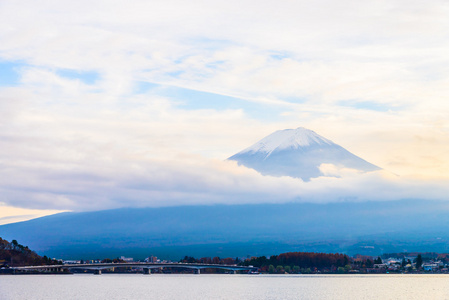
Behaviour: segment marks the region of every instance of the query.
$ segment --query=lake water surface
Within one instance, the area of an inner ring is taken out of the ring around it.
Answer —
[[[73,275],[34,275],[0,276],[0,299],[4,300],[27,299],[65,299],[216,299],[449,299],[449,275],[293,275],[246,275],[230,274],[222,275],[168,274],[164,275],[160,274],[145,275],[137,274],[105,274],[98,276],[90,274],[77,274]]]

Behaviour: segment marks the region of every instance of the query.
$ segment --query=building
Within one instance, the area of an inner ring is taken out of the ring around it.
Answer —
[[[122,256],[121,255],[120,259],[126,262],[133,262],[134,261],[133,258],[129,258]]]
[[[146,262],[155,263],[159,262],[158,261],[157,257],[154,256],[150,256],[146,258],[145,261]]]

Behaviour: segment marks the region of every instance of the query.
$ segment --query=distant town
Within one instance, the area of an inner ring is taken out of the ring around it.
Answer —
[[[27,247],[20,244],[15,240],[9,242],[0,238],[0,274],[87,273],[95,273],[96,268],[103,268],[103,273],[142,273],[142,270],[151,268],[151,273],[196,273],[201,269],[203,273],[231,273],[302,274],[360,274],[403,273],[449,273],[449,253],[442,254],[433,252],[419,253],[395,253],[385,254],[376,257],[360,255],[350,256],[344,254],[334,253],[292,252],[277,255],[240,258],[231,258],[209,257],[197,258],[186,256],[178,261],[165,260],[151,255],[142,260],[121,256],[113,259],[109,258],[86,260],[62,260],[38,255]],[[32,266],[49,266],[47,267],[25,269]]]

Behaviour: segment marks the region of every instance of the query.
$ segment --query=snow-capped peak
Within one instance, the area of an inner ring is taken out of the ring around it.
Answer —
[[[276,131],[248,148],[230,157],[229,160],[237,161],[241,165],[254,169],[264,175],[279,176],[289,176],[297,178],[301,178],[306,181],[321,176],[328,176],[322,172],[321,165],[326,164],[334,165],[339,168],[348,168],[366,172],[380,170],[380,168],[370,163],[351,153],[342,147],[308,129],[300,127],[299,128]]]
[[[280,130],[273,133],[264,138],[255,144],[245,149],[240,153],[251,152],[263,152],[269,154],[276,150],[292,149],[296,149],[313,145],[332,145],[333,142],[317,134],[313,131],[302,127],[295,129],[290,129]]]

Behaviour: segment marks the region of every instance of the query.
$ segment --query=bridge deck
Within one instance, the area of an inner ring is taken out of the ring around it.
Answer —
[[[56,265],[34,266],[15,267],[11,269],[24,271],[31,270],[39,270],[62,269],[74,269],[97,270],[102,270],[120,267],[127,267],[147,269],[162,268],[186,268],[199,270],[209,268],[223,269],[235,271],[256,271],[257,268],[250,266],[227,265],[213,264],[177,263],[150,263],[136,262],[134,263],[107,263],[85,264],[72,264]]]

